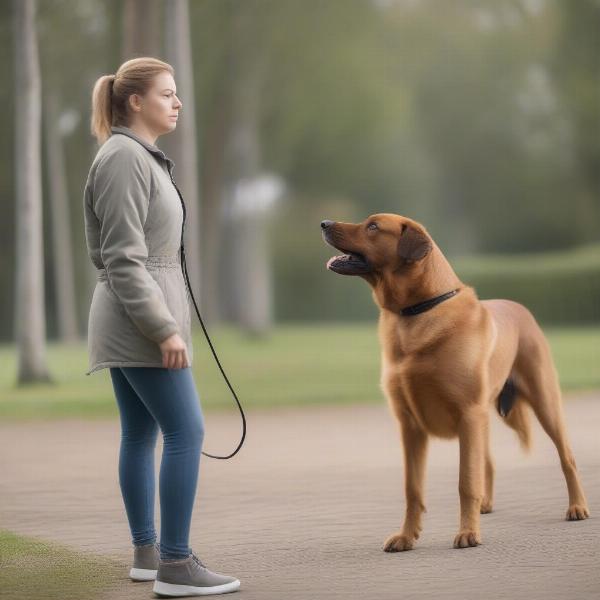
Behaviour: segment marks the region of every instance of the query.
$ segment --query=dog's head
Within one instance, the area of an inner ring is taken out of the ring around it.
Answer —
[[[322,234],[324,241],[345,254],[329,258],[326,267],[338,274],[361,276],[371,283],[380,275],[399,272],[427,260],[434,245],[430,236],[422,225],[406,217],[390,213],[373,214],[360,223],[355,224],[325,220],[321,222]]]

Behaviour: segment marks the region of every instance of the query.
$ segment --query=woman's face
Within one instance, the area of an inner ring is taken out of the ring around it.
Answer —
[[[178,115],[183,103],[177,98],[175,82],[169,71],[164,71],[154,77],[152,85],[144,96],[132,95],[129,100],[135,108],[134,112],[135,118],[143,121],[146,127],[159,136],[172,131],[176,128]]]

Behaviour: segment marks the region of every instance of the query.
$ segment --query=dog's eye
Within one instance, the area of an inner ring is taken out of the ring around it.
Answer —
[[[374,222],[372,222],[368,224],[367,229],[373,230],[378,229],[377,224]]]

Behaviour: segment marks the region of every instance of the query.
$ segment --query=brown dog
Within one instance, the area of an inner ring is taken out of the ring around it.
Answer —
[[[425,511],[423,486],[428,435],[444,438],[458,438],[460,447],[460,523],[453,547],[462,548],[480,544],[480,513],[492,512],[494,468],[489,445],[489,407],[494,404],[506,423],[515,430],[524,449],[530,446],[529,405],[556,446],[568,489],[569,503],[566,520],[586,519],[589,511],[565,428],[559,384],[548,343],[531,313],[522,305],[509,300],[479,300],[473,288],[462,283],[425,228],[409,218],[389,213],[374,214],[359,224],[328,221],[321,222],[323,240],[346,255],[331,257],[326,267],[339,274],[360,276],[370,284],[374,301],[380,309],[379,337],[382,348],[381,387],[399,423],[404,447],[406,513],[402,529],[392,534],[384,543],[384,551],[392,552],[411,549],[421,530],[421,515]]]

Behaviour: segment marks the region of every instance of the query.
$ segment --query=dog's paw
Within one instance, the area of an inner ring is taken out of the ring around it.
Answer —
[[[480,511],[481,514],[487,514],[492,512],[493,510],[493,505],[491,500],[488,500],[484,499],[481,504]]]
[[[397,533],[390,535],[384,543],[383,548],[384,552],[397,552],[404,551],[412,549],[415,541],[415,537],[408,536],[401,533]]]
[[[572,521],[577,520],[582,520],[588,518],[590,515],[588,507],[584,504],[572,504],[568,509],[566,513],[566,520]]]
[[[478,546],[476,545],[481,544],[481,538],[480,533],[475,531],[469,530],[465,530],[458,533],[455,538],[453,543],[454,548],[464,548]]]

